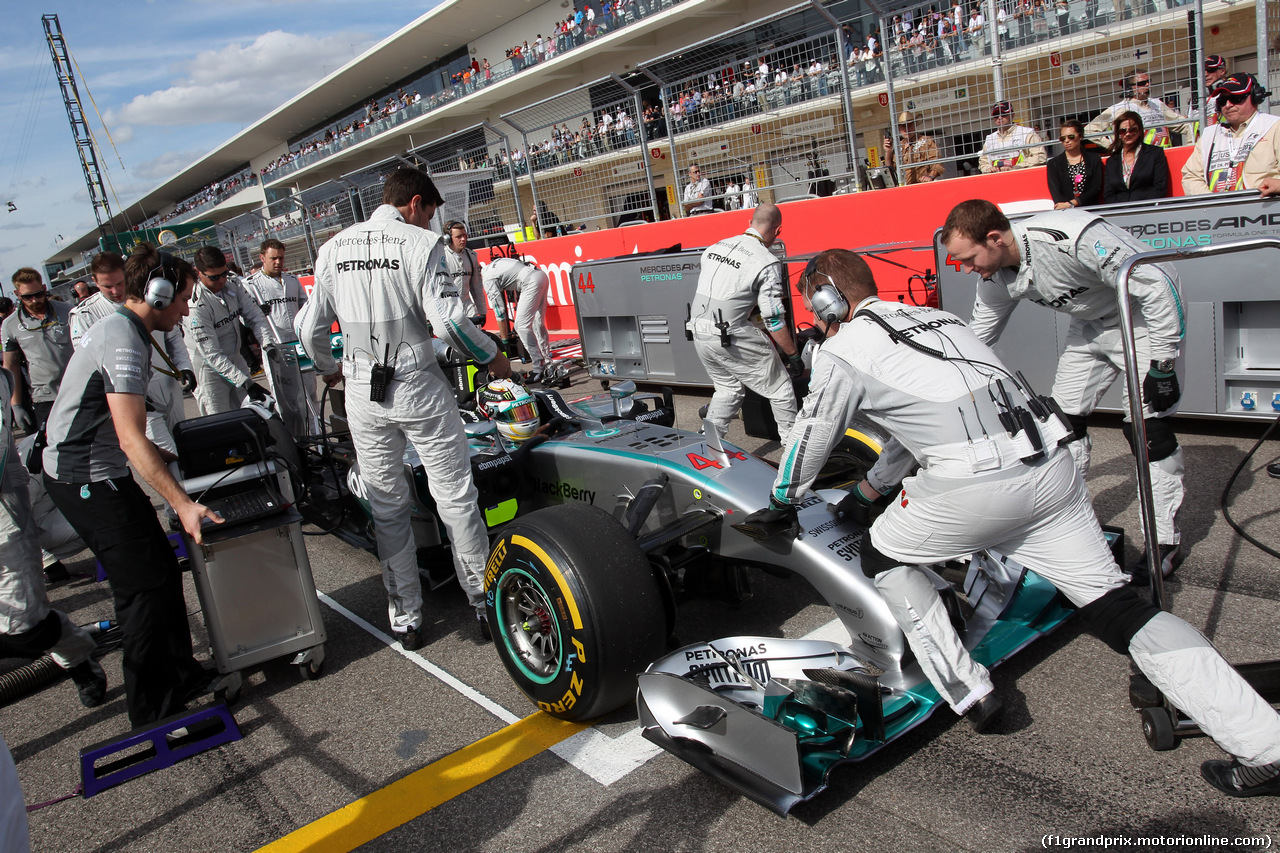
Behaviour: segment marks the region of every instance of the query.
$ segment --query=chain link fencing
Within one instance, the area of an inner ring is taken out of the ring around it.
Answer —
[[[1086,137],[1104,148],[1113,142],[1112,125],[1122,112],[1132,110],[1142,116],[1147,141],[1164,146],[1192,142],[1198,130],[1196,103],[1202,98],[1202,5],[1200,0],[984,0],[965,11],[959,4],[944,12],[934,3],[922,2],[883,17],[889,102],[895,125],[903,110],[912,113],[915,129],[897,127],[896,178],[902,183],[923,165],[939,165],[942,177],[977,173],[985,142],[990,161],[1018,162],[1026,145],[993,135],[992,107],[1001,100],[1011,103],[1013,123],[1035,129],[1041,139],[1051,144],[1062,119],[1077,119],[1086,126]],[[921,140],[924,136],[936,143],[936,149]],[[1050,144],[1048,155],[1061,150]]]
[[[519,191],[527,190],[530,203],[525,221],[531,237],[562,233],[605,222],[610,228],[632,221],[656,220],[660,214],[653,186],[653,177],[643,138],[644,107],[639,90],[612,75],[501,116],[520,134],[520,146],[499,164],[514,173]]]

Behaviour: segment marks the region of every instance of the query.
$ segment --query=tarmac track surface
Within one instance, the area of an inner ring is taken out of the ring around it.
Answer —
[[[427,595],[426,647],[408,654],[389,642],[384,594],[375,558],[326,535],[306,539],[328,634],[323,678],[305,682],[285,658],[249,671],[235,714],[244,738],[86,799],[75,797],[29,814],[34,851],[418,851],[854,851],[1016,851],[1062,847],[1048,835],[1131,849],[1239,850],[1280,843],[1280,805],[1274,797],[1232,801],[1199,779],[1199,763],[1222,754],[1206,737],[1186,739],[1172,752],[1148,750],[1127,697],[1129,664],[1071,622],[995,671],[995,682],[1008,707],[995,732],[978,736],[946,709],[863,763],[837,769],[826,792],[781,819],[640,739],[633,708],[625,708],[587,728],[562,724],[537,712],[515,688],[488,644],[481,644],[462,594],[455,587]],[[1280,658],[1280,565],[1230,531],[1217,506],[1224,482],[1265,427],[1181,420],[1178,426],[1186,457],[1188,493],[1180,518],[1188,557],[1169,586],[1174,609],[1237,661]],[[66,681],[0,709],[0,728],[14,755],[28,805],[71,793],[79,780],[79,748],[126,732],[118,652],[103,659],[112,686],[102,707],[83,710]],[[753,598],[737,607],[697,599],[682,607],[677,632],[683,642],[734,635],[841,637],[830,610],[802,581],[752,574]],[[1101,519],[1126,528],[1130,561],[1141,538],[1130,459],[1116,419],[1098,419],[1089,485]],[[1235,489],[1234,514],[1255,537],[1279,547],[1280,484],[1261,469],[1279,452],[1270,441],[1250,463]],[[113,615],[108,588],[87,578],[94,562],[86,554],[69,566],[81,575],[50,591],[53,602],[81,624]],[[679,394],[677,426],[692,428],[705,394]],[[187,599],[197,651],[208,647],[197,598],[188,578]],[[743,437],[739,423],[729,438],[775,460],[777,444]],[[581,380],[574,390],[598,391],[598,384]]]

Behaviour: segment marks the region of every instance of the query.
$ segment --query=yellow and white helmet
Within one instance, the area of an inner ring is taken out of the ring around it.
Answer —
[[[537,433],[540,423],[536,400],[523,386],[509,379],[496,379],[483,386],[476,394],[477,409],[484,416],[494,421],[500,434],[509,440],[517,443],[527,440]]]

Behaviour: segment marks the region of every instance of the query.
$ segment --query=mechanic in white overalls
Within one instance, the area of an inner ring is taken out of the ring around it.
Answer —
[[[241,293],[253,300],[270,325],[273,337],[259,340],[259,344],[265,347],[269,344],[294,344],[297,340],[294,328],[296,316],[307,300],[307,295],[298,278],[284,270],[285,248],[283,241],[270,237],[261,243],[259,257],[261,269],[240,280]],[[305,372],[302,377],[303,388],[313,404],[316,399],[314,375]]]
[[[239,279],[233,280],[224,254],[217,246],[204,246],[196,253],[195,263],[199,276],[190,305],[190,313],[184,320],[185,341],[195,367],[198,382],[195,394],[202,416],[233,410],[239,407],[247,395],[257,399],[265,398],[265,391],[253,381],[249,368],[240,352],[241,340],[240,324],[244,323],[266,347],[274,341],[270,325],[253,300],[241,292]]]
[[[96,643],[85,630],[71,623],[65,614],[50,607],[42,574],[41,553],[29,495],[29,475],[19,455],[13,438],[14,420],[10,399],[13,378],[5,370],[0,370],[0,504],[0,657],[37,658],[47,652],[57,665],[67,670],[76,685],[82,704],[92,708],[102,703],[108,683],[103,669],[91,656]]]
[[[715,388],[705,416],[724,435],[731,420],[741,408],[748,388],[769,401],[780,436],[785,436],[796,416],[796,400],[791,380],[804,370],[787,322],[783,294],[785,280],[782,262],[769,251],[781,230],[781,212],[776,205],[765,204],[755,208],[748,231],[713,244],[702,255],[698,284],[687,327],[692,332],[695,349]],[[751,322],[751,315],[758,309],[768,336]],[[787,360],[785,367],[770,339],[781,349]]]
[[[982,342],[994,345],[1019,300],[1028,299],[1071,316],[1064,351],[1058,363],[1052,394],[1068,418],[1076,438],[1068,445],[1083,478],[1088,472],[1091,443],[1087,433],[1087,417],[1125,368],[1117,295],[1118,271],[1126,259],[1149,248],[1125,231],[1084,210],[1048,211],[1013,225],[995,205],[984,200],[970,200],[955,206],[942,231],[951,259],[981,275],[970,326]],[[1165,418],[1175,413],[1180,393],[1178,356],[1186,328],[1176,271],[1164,264],[1136,267],[1129,280],[1135,320],[1135,340],[1140,371],[1146,374],[1143,389],[1150,470],[1161,569],[1167,577],[1181,561],[1176,514],[1183,500],[1184,459],[1175,434]],[[1136,584],[1148,583],[1145,553],[1131,570]],[[1123,431],[1132,446],[1132,429],[1127,416]],[[1126,413],[1128,409],[1127,384],[1122,382]]]
[[[889,606],[919,664],[939,694],[979,732],[991,726],[1002,709],[988,673],[965,649],[932,581],[921,568],[992,547],[1051,581],[1080,611],[1092,632],[1120,654],[1128,654],[1150,681],[1236,760],[1205,762],[1201,772],[1212,785],[1233,796],[1280,792],[1280,717],[1199,633],[1134,589],[1113,559],[1070,454],[1052,439],[1068,431],[1053,414],[1011,435],[999,415],[1010,408],[1036,409],[995,355],[961,320],[941,310],[879,301],[872,273],[863,259],[844,249],[819,254],[800,281],[800,290],[827,338],[813,359],[810,394],[785,444],[769,507],[750,515],[739,530],[763,538],[795,527],[795,511],[855,414],[869,418],[892,434],[877,462],[836,511],[869,528],[860,545],[861,565]],[[1037,456],[1019,441],[1035,428],[1045,450]],[[888,499],[901,480],[902,492]],[[873,508],[888,504],[877,518]]]
[[[425,172],[404,167],[386,177],[382,202],[367,222],[352,225],[329,240],[317,255],[315,289],[296,322],[299,338],[327,385],[345,379],[346,410],[374,522],[392,630],[407,651],[422,647],[422,594],[410,517],[411,494],[403,476],[406,439],[411,442],[423,466],[438,515],[448,529],[456,572],[485,634],[483,573],[489,545],[471,470],[465,434],[453,392],[435,360],[430,330],[498,377],[510,377],[510,364],[494,343],[468,320],[463,305],[445,272],[441,237],[427,228],[443,198]],[[332,358],[328,331],[336,318],[343,331],[343,361],[339,363]]]
[[[172,431],[175,425],[186,418],[183,396],[183,389],[195,391],[197,381],[181,330],[175,328],[165,333],[153,332],[154,346],[152,356],[152,376],[147,393],[147,436],[158,446],[176,455]],[[91,266],[91,276],[99,291],[81,302],[70,311],[70,331],[72,342],[78,348],[83,335],[97,321],[117,311],[124,302],[124,259],[114,252],[102,252],[94,256]]]
[[[448,275],[458,293],[473,324],[478,328],[482,328],[487,316],[487,311],[481,266],[474,251],[468,247],[468,235],[466,223],[455,220],[445,224],[446,243],[444,256]]]
[[[529,382],[539,382],[550,359],[549,337],[545,319],[549,281],[547,273],[524,261],[514,258],[499,257],[492,260],[482,271],[484,288],[499,324],[500,335],[505,342],[510,336],[511,327],[502,291],[515,292],[518,302],[514,319],[516,332],[528,355],[533,369],[525,378]]]

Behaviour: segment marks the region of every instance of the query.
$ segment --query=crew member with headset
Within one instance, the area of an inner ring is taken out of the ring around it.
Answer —
[[[189,498],[165,466],[175,457],[157,448],[145,435],[146,395],[151,372],[152,332],[173,329],[186,314],[196,274],[191,265],[142,243],[125,263],[125,305],[90,327],[68,365],[59,394],[49,418],[43,463],[45,488],[54,503],[87,544],[106,571],[123,637],[123,668],[128,714],[133,727],[145,726],[183,710],[187,701],[208,689],[210,679],[193,656],[179,564],[148,495],[133,479],[130,464],[171,507],[194,542],[203,543],[201,521],[222,522],[221,516]]]
[[[545,319],[549,281],[547,273],[533,265],[517,258],[499,257],[493,259],[482,271],[483,285],[499,325],[499,333],[506,345],[511,335],[511,324],[503,295],[504,291],[515,294],[517,301],[514,319],[516,333],[527,352],[532,369],[523,376],[525,382],[538,382],[542,380],[550,358],[549,335]],[[512,352],[508,344],[507,352]]]
[[[756,538],[799,535],[797,509],[855,413],[884,426],[892,436],[868,474],[836,508],[836,513],[865,529],[860,550],[862,569],[883,597],[931,684],[978,732],[990,728],[1003,707],[988,673],[966,650],[932,581],[922,568],[992,547],[1052,582],[1080,611],[1090,630],[1120,654],[1128,654],[1151,682],[1234,758],[1204,762],[1201,775],[1215,787],[1233,797],[1280,793],[1280,716],[1198,632],[1133,589],[1113,559],[1071,455],[1054,440],[1068,431],[1048,402],[1011,375],[994,353],[959,318],[934,308],[880,302],[871,269],[854,253],[839,248],[821,253],[807,267],[798,288],[827,337],[813,360],[810,392],[793,430],[788,434],[769,504],[734,527]]]
[[[1269,95],[1256,78],[1246,73],[1236,73],[1225,78],[1209,94],[1216,100],[1219,122],[1205,129],[1183,168],[1182,177],[1184,191],[1187,195],[1254,189],[1263,197],[1280,196],[1280,117],[1259,111],[1259,107]]]
[[[181,329],[176,327],[164,333],[153,333],[152,376],[147,393],[147,435],[155,444],[176,455],[176,447],[172,435],[173,428],[186,417],[182,390],[195,391],[197,382]],[[97,293],[84,300],[71,310],[70,323],[72,343],[78,348],[84,335],[93,324],[118,310],[125,298],[124,258],[113,252],[102,252],[94,256],[91,265],[91,276],[98,289]]]
[[[973,331],[983,343],[994,345],[1019,301],[1027,299],[1071,316],[1051,395],[1064,411],[1075,436],[1068,446],[1083,478],[1088,472],[1091,445],[1086,420],[1110,386],[1124,372],[1123,335],[1117,302],[1118,271],[1125,260],[1148,248],[1125,230],[1083,210],[1050,211],[1012,224],[996,205],[984,200],[969,200],[952,208],[941,235],[951,258],[981,276],[971,321]],[[1130,294],[1141,320],[1134,328],[1139,364],[1148,368],[1142,389],[1161,572],[1167,577],[1182,560],[1176,516],[1184,495],[1184,468],[1181,448],[1168,419],[1180,398],[1179,355],[1186,325],[1175,269],[1166,265],[1147,265],[1136,268],[1130,279]],[[1145,553],[1131,569],[1135,584],[1149,583]],[[1124,434],[1132,445],[1132,426],[1125,419]],[[1126,412],[1128,408],[1127,388],[1122,382]]]
[[[254,301],[240,290],[240,279],[232,279],[224,253],[217,246],[203,246],[195,255],[195,265],[199,274],[188,316],[184,322],[185,342],[195,366],[198,382],[195,393],[201,415],[208,415],[232,410],[239,407],[247,395],[255,399],[264,399],[267,392],[254,382],[241,352],[240,323],[245,324],[267,348],[274,340],[272,328]]]
[[[483,328],[487,315],[481,266],[474,251],[468,247],[468,231],[465,223],[454,220],[445,225],[446,245],[444,256],[449,276],[463,303],[471,322],[478,328]]]
[[[715,388],[704,415],[723,436],[742,405],[748,388],[769,401],[780,436],[785,436],[796,416],[796,401],[792,381],[803,373],[804,366],[787,321],[783,293],[785,278],[781,260],[769,251],[781,232],[782,216],[778,206],[766,203],[755,208],[747,232],[718,242],[702,253],[698,284],[687,325],[697,353]],[[751,323],[751,315],[758,309],[767,334]],[[785,368],[774,343],[786,359]]]
[[[412,443],[423,465],[438,514],[447,528],[457,574],[476,612],[482,636],[489,637],[484,612],[483,576],[489,545],[471,469],[466,439],[454,394],[435,360],[431,331],[487,369],[496,378],[510,377],[510,364],[493,342],[470,322],[445,269],[441,237],[427,228],[443,198],[425,171],[402,167],[385,178],[382,203],[367,221],[350,226],[324,244],[316,259],[316,283],[311,298],[297,318],[298,335],[324,381],[331,386],[346,378],[345,395],[349,424],[358,452],[359,474],[368,496],[374,522],[392,630],[407,651],[422,647],[422,594],[403,467],[406,440]],[[336,318],[343,331],[343,361],[338,364],[331,355],[328,331]]]

